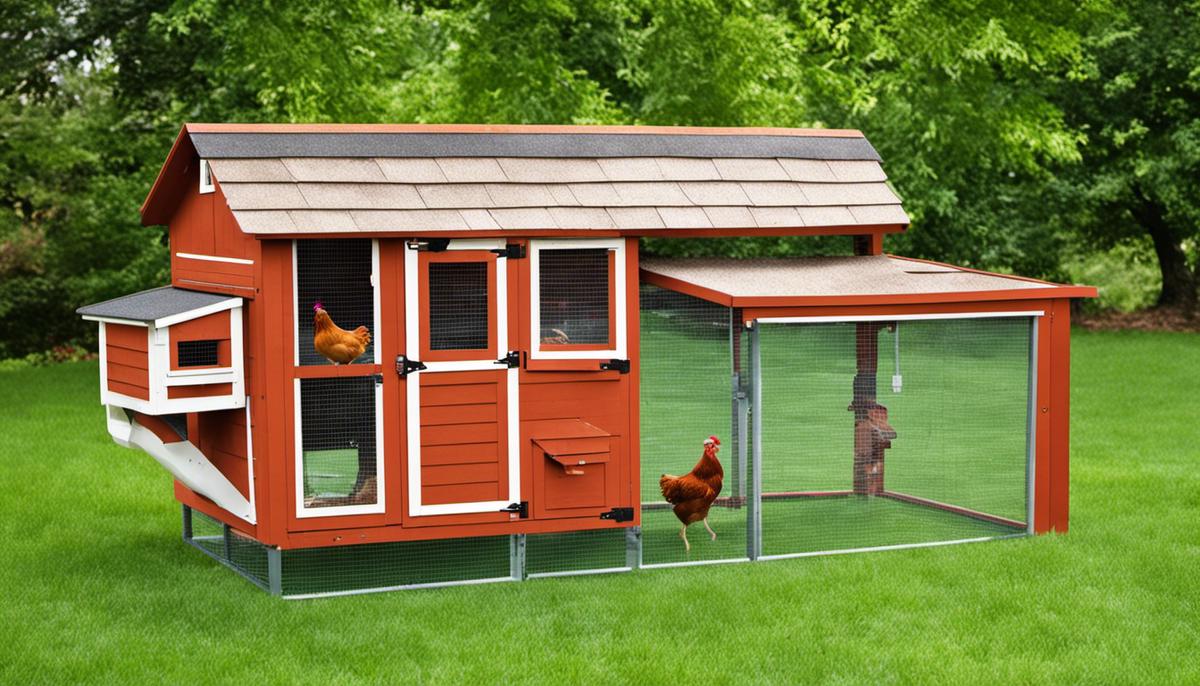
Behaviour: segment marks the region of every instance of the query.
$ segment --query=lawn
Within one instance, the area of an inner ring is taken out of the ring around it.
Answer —
[[[1076,332],[1073,363],[1072,530],[1066,535],[927,549],[677,569],[304,601],[274,599],[179,541],[179,515],[166,473],[148,457],[110,443],[96,398],[96,365],[86,363],[0,373],[4,445],[0,450],[0,530],[8,542],[0,582],[7,590],[0,611],[0,683],[124,682],[187,683],[503,682],[839,682],[1198,683],[1200,550],[1200,426],[1194,391],[1200,387],[1200,335]]]

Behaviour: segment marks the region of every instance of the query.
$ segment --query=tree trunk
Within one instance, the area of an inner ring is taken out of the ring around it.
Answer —
[[[1145,196],[1136,185],[1133,190],[1137,202],[1131,209],[1134,218],[1152,238],[1162,278],[1162,288],[1156,306],[1180,307],[1192,312],[1197,306],[1198,277],[1188,268],[1187,258],[1179,239],[1166,220],[1164,211],[1161,205]]]

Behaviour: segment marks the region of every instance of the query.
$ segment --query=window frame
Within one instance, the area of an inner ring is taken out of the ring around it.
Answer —
[[[385,443],[382,372],[381,290],[380,243],[379,239],[371,239],[372,246],[370,283],[373,291],[372,343],[373,358],[347,365],[300,364],[300,308],[298,300],[298,240],[292,240],[291,282],[293,357],[291,361],[291,373],[294,383],[292,466],[294,473],[294,516],[297,520],[355,515],[378,515],[386,513]],[[375,465],[377,501],[370,504],[310,508],[305,506],[304,481],[301,379],[308,378],[363,377],[375,377],[375,424],[376,450]]]
[[[530,277],[530,344],[529,357],[533,360],[564,360],[627,359],[626,257],[624,240],[620,238],[600,239],[534,239],[529,241]],[[605,344],[586,343],[576,344],[542,344],[541,339],[540,255],[545,250],[589,249],[608,249],[610,258],[609,307],[609,342]]]

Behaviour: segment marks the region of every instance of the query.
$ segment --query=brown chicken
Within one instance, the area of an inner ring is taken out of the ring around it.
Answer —
[[[345,331],[334,324],[328,313],[323,309],[321,303],[317,302],[313,307],[315,313],[314,320],[314,348],[324,357],[336,365],[351,363],[364,353],[371,340],[369,330],[363,325],[351,332]]]
[[[710,436],[704,442],[704,448],[702,456],[691,472],[680,477],[664,474],[660,479],[660,488],[665,499],[674,506],[673,511],[683,525],[679,534],[685,545],[685,550],[690,552],[690,544],[686,536],[687,526],[701,520],[711,536],[712,540],[716,541],[716,534],[707,521],[709,509],[721,491],[723,479],[723,467],[717,458],[720,442],[716,436]]]

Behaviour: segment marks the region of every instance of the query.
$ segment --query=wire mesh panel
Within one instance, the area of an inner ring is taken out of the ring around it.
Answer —
[[[550,534],[531,534],[526,537],[525,568],[528,576],[542,576],[576,574],[603,571],[613,571],[629,567],[626,529],[602,529]]]
[[[994,537],[1025,532],[1027,512],[1028,416],[1031,323],[1028,317],[812,324],[768,324],[760,326],[762,403],[762,547],[766,556]]]
[[[259,542],[248,538],[215,519],[184,506],[185,540],[206,553],[239,573],[257,585],[265,589],[269,587],[267,547]]]
[[[178,366],[182,368],[203,367],[216,367],[219,362],[219,350],[220,340],[196,340],[194,341],[181,341],[177,343],[177,350]]]
[[[430,350],[468,350],[485,349],[489,347],[489,311],[490,307],[488,263],[479,261],[465,262],[433,262],[428,265],[429,310],[428,325]]]
[[[434,584],[464,583],[512,579],[511,560],[511,536],[496,536],[401,542],[289,550],[282,551],[281,591],[284,596],[345,593]]]
[[[576,249],[543,249],[538,252],[539,268],[539,315],[541,343],[546,344],[571,345],[608,345],[610,341],[610,265],[612,258],[608,248],[580,248]]]
[[[746,498],[745,467],[740,461],[739,439],[733,429],[737,422],[734,381],[735,361],[730,309],[683,294],[646,284],[641,286],[641,482],[643,566],[746,558]],[[718,457],[725,471],[721,491],[708,512],[708,522],[717,536],[714,541],[700,521],[688,527],[689,552],[679,534],[683,524],[659,489],[662,474],[687,475],[701,458],[704,440],[712,434],[723,442]]]
[[[305,509],[375,504],[378,500],[377,478],[377,380],[375,376],[312,378],[300,379],[301,436],[300,465]]]
[[[368,327],[372,340],[355,360],[359,363],[370,363],[374,358],[375,288],[372,284],[373,262],[373,248],[371,239],[307,239],[295,241],[296,274],[298,365],[323,365],[332,363],[318,351],[314,343],[314,306],[320,303],[336,327],[351,333],[359,326]]]

